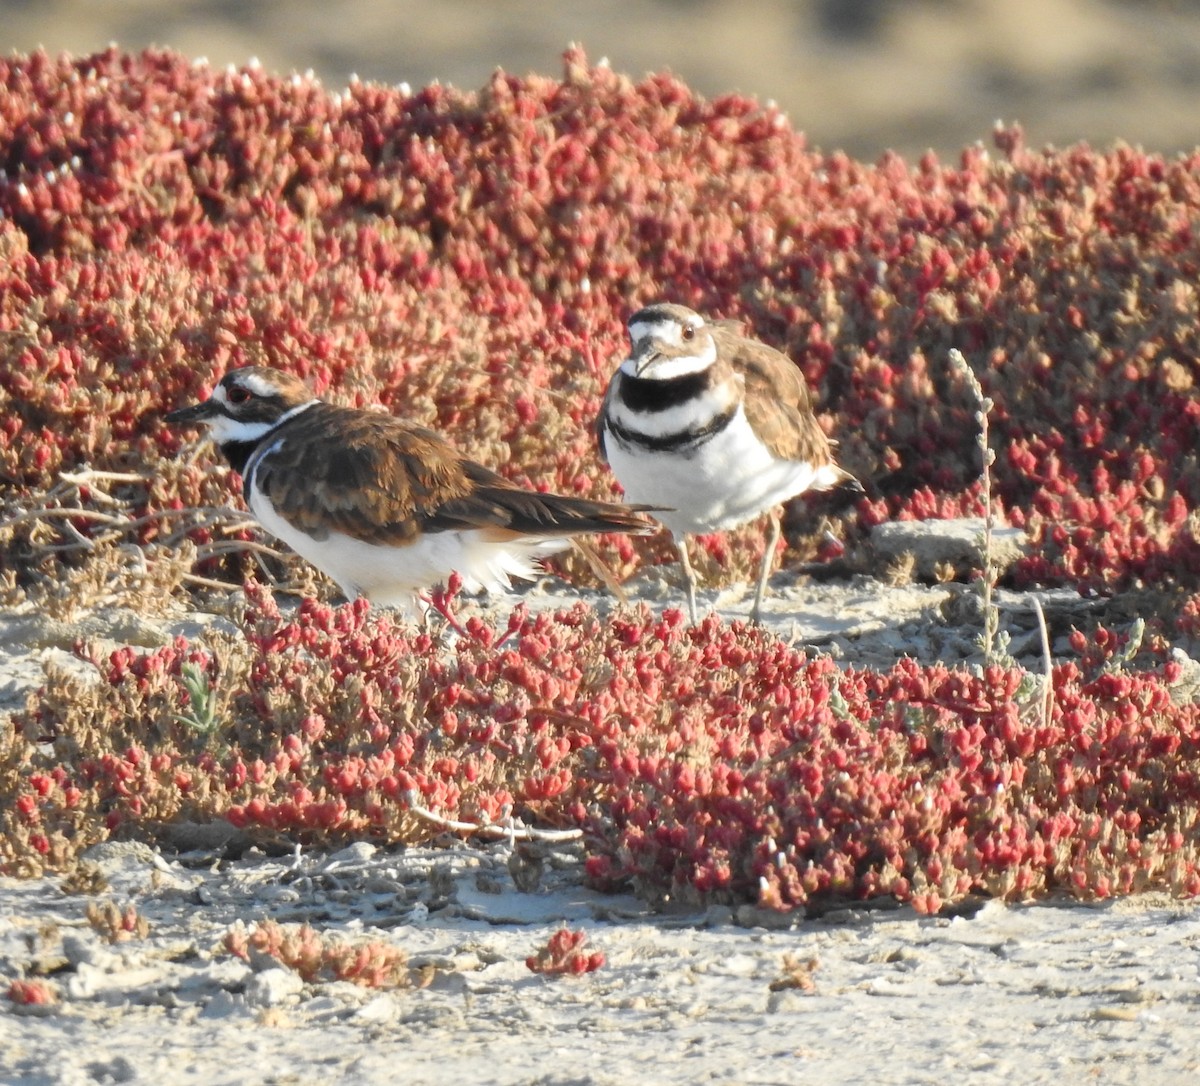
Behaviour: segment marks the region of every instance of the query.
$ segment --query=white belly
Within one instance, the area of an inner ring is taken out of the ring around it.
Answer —
[[[625,446],[608,430],[605,436],[605,448],[613,473],[624,488],[627,501],[663,507],[664,511],[652,514],[678,538],[688,534],[701,534],[734,528],[778,504],[810,489],[822,489],[836,483],[839,473],[830,465],[814,466],[807,463],[776,459],[755,435],[740,407],[728,426],[699,447],[689,451],[653,451]]]
[[[262,526],[335,581],[349,600],[362,595],[376,605],[400,608],[414,617],[422,613],[417,594],[445,582],[453,571],[462,574],[467,591],[508,589],[511,578],[529,579],[537,576],[536,559],[567,547],[569,540],[561,538],[503,541],[487,540],[476,530],[447,531],[421,536],[408,546],[384,546],[367,543],[334,531],[319,541],[291,526],[256,490],[248,496],[248,505]]]

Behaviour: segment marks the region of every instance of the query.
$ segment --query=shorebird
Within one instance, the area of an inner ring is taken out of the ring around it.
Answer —
[[[469,590],[508,588],[510,578],[536,577],[535,560],[568,546],[571,536],[605,532],[646,533],[655,527],[635,507],[526,490],[462,455],[439,433],[380,412],[339,406],[314,397],[297,377],[267,367],[248,367],[226,372],[207,400],[167,414],[170,424],[204,426],[242,480],[245,502],[262,526],[335,581],[348,600],[363,596],[376,604],[400,608],[413,615],[424,611],[420,593],[458,572]]]
[[[846,486],[861,489],[855,478],[835,463],[831,443],[815,416],[811,394],[798,368],[782,353],[742,334],[734,322],[707,320],[682,304],[656,303],[636,311],[627,324],[632,347],[609,383],[597,426],[601,451],[631,502],[648,504],[673,536],[685,578],[690,619],[697,622],[695,576],[688,556],[687,536],[729,530],[766,512],[771,526],[750,617],[760,622],[762,603],[780,535],[779,504],[804,492]]]

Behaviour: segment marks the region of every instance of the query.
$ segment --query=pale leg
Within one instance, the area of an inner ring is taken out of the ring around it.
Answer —
[[[696,598],[696,581],[687,550],[686,536],[679,536],[675,540],[686,585],[690,622],[694,625],[698,624]]]
[[[750,621],[758,625],[761,621],[761,605],[774,561],[776,549],[781,535],[781,523],[778,508],[773,508],[768,513],[770,529],[767,545],[763,556],[757,588],[750,614]]]

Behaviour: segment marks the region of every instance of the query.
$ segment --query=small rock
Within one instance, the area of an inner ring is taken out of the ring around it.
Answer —
[[[303,1009],[305,1014],[311,1017],[326,1017],[338,1015],[344,1010],[344,1005],[339,1001],[328,996],[319,996],[304,1002]]]
[[[276,967],[254,974],[248,981],[245,988],[245,1000],[248,1005],[256,1007],[274,1007],[293,1000],[303,991],[304,983],[301,977],[292,970]]]
[[[119,1055],[104,1061],[94,1061],[88,1063],[88,1071],[93,1081],[100,1083],[127,1083],[136,1081],[138,1076],[133,1064],[125,1057]]]
[[[354,1013],[353,1018],[358,1021],[377,1024],[384,1024],[392,1021],[397,1017],[398,1009],[395,999],[391,996],[386,994],[380,994],[366,1003]]]
[[[767,1003],[767,1012],[772,1013],[793,1013],[809,1011],[821,1006],[820,1002],[813,999],[811,992],[807,992],[793,988],[789,988],[770,992]]]
[[[158,833],[159,839],[180,852],[224,855],[228,854],[241,855],[247,851],[252,841],[250,836],[224,819],[217,819],[211,822],[202,823],[189,821],[165,824]]]
[[[908,947],[899,947],[886,952],[882,959],[886,963],[890,964],[905,965],[912,968],[922,960],[922,954]]]
[[[67,961],[78,969],[85,965],[101,972],[114,972],[123,965],[123,957],[103,943],[95,933],[65,933],[62,940],[62,952]]]
[[[244,997],[223,990],[216,993],[208,1002],[199,1016],[206,1019],[224,1019],[246,1014],[246,1006]]]
[[[221,989],[232,990],[244,988],[252,975],[251,967],[240,958],[230,956],[216,959],[196,968],[184,975],[174,987],[175,993],[186,1000],[195,1000],[205,997],[212,989]]]
[[[399,1019],[403,1024],[424,1026],[429,1029],[444,1029],[448,1031],[462,1030],[465,1024],[465,1017],[457,1007],[441,1003],[427,1003],[411,1005]]]
[[[909,554],[914,557],[914,577],[943,580],[947,567],[952,567],[955,576],[961,578],[982,567],[985,524],[984,518],[959,518],[944,520],[912,521],[889,521],[871,529],[870,544],[883,565],[894,562]],[[996,524],[992,530],[991,555],[993,563],[1001,573],[1023,556],[1028,539],[1021,529]]]
[[[69,998],[83,1000],[93,998],[100,986],[101,971],[86,962],[80,962],[76,967],[74,974],[67,979],[66,988]]]
[[[869,995],[886,996],[894,996],[910,994],[906,988],[883,977],[874,977],[864,985],[864,989]]]
[[[1100,1007],[1093,1010],[1091,1016],[1094,1020],[1105,1021],[1124,1021],[1131,1022],[1137,1020],[1141,1012],[1135,1009],[1127,1007]]]
[[[802,918],[802,913],[791,913],[749,905],[744,905],[737,908],[735,915],[737,925],[741,927],[750,928],[758,927],[770,930],[786,930],[796,925]]]
[[[357,842],[345,848],[338,851],[328,858],[324,866],[328,868],[334,865],[360,865],[370,860],[377,852],[377,847],[367,842]]]
[[[735,954],[724,957],[712,966],[710,972],[720,975],[739,977],[749,977],[755,975],[759,969],[759,960],[749,955]]]
[[[94,864],[107,881],[112,890],[127,895],[150,891],[161,877],[159,866],[162,861],[152,848],[140,841],[105,841],[90,847],[81,854],[82,859]]]
[[[1178,677],[1170,687],[1170,695],[1172,702],[1178,705],[1200,700],[1200,662],[1194,659],[1181,649],[1173,648],[1171,654],[1171,661],[1180,667]]]
[[[704,927],[718,927],[732,924],[734,920],[734,913],[732,908],[726,905],[710,905],[706,911],[703,920]]]

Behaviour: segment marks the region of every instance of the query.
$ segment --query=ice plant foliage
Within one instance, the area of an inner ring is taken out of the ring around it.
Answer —
[[[1200,556],[1193,529],[1200,490],[1196,448],[1200,161],[1195,154],[1168,160],[1128,147],[1030,151],[1016,127],[995,132],[996,152],[968,147],[956,163],[885,156],[873,166],[813,150],[777,109],[737,95],[706,101],[666,74],[635,82],[570,50],[562,78],[495,76],[477,93],[436,86],[413,91],[355,82],[343,91],[257,69],[215,71],[168,52],[109,52],[87,57],[12,56],[0,65],[0,500],[18,504],[50,486],[62,469],[152,467],[154,484],[127,492],[141,516],[228,501],[231,477],[209,459],[176,461],[183,437],[161,425],[161,412],[208,387],[224,368],[252,362],[284,366],[350,403],[376,403],[444,428],[468,451],[512,475],[567,491],[612,496],[615,484],[595,459],[590,429],[604,382],[624,350],[623,321],[638,304],[663,296],[746,322],[754,334],[789,351],[811,381],[846,464],[873,487],[857,511],[857,528],[890,518],[978,512],[971,398],[946,360],[952,346],[965,352],[993,401],[994,490],[1002,512],[1036,541],[1017,578],[1106,590],[1169,577],[1194,589]],[[749,528],[740,547],[708,542],[734,577],[753,570],[760,529]],[[607,557],[623,569],[668,551],[662,543],[610,542]],[[32,559],[23,526],[3,561],[24,574]],[[162,536],[162,518],[138,519],[139,542]],[[96,523],[80,516],[70,526],[87,535]]]
[[[0,761],[0,871],[67,867],[80,850],[112,833],[144,832],[168,820],[226,818],[253,834],[329,844],[367,837],[388,842],[416,842],[443,831],[413,814],[414,805],[475,825],[513,815],[538,825],[584,827],[590,847],[589,875],[600,887],[630,886],[651,899],[750,901],[785,909],[836,899],[891,895],[930,911],[973,892],[1019,899],[1056,889],[1091,898],[1158,886],[1182,894],[1200,893],[1200,707],[1170,700],[1178,663],[1136,674],[1109,666],[1121,645],[1107,632],[1085,671],[1073,662],[1055,668],[1050,716],[1020,670],[989,667],[980,674],[904,661],[887,672],[840,671],[829,658],[809,659],[764,631],[709,619],[693,629],[673,609],[658,617],[642,607],[603,621],[586,607],[535,616],[518,609],[505,630],[469,620],[451,648],[361,603],[334,609],[310,600],[288,617],[265,590],[252,586],[240,636],[205,645],[180,642],[155,652],[79,650],[97,671],[97,683],[65,678],[50,684],[23,716]],[[197,668],[209,676],[223,742],[197,735],[180,713]]]
[[[537,952],[526,959],[526,966],[532,972],[550,976],[576,976],[595,971],[605,964],[605,955],[601,952],[587,952],[583,948],[587,940],[586,931],[573,931],[564,927],[555,932]]]
[[[1161,609],[1147,616],[1152,648],[1167,634],[1200,639],[1197,272],[1200,156],[1165,159],[1127,147],[1031,151],[1013,127],[952,163],[885,156],[873,166],[814,150],[776,109],[736,95],[705,102],[669,75],[634,82],[570,50],[561,78],[495,76],[475,94],[436,85],[413,92],[357,82],[335,94],[308,78],[211,69],[168,52],[14,56],[0,61],[0,592],[108,585],[100,557],[151,594],[177,586],[182,512],[237,504],[232,475],[160,419],[232,366],[262,362],[300,373],[318,393],[386,408],[443,429],[467,452],[513,477],[571,493],[613,497],[616,485],[594,457],[591,425],[632,309],[661,296],[744,321],[755,335],[790,352],[809,380],[844,463],[870,487],[842,527],[849,545],[880,520],[980,513],[974,397],[946,359],[960,348],[991,402],[992,502],[1033,541],[1012,579],[1107,593],[1153,584]],[[1171,701],[1178,662],[1130,673],[1115,631],[1083,631],[1043,702],[1018,669],[962,670],[904,662],[885,673],[838,670],[759,631],[634,610],[603,622],[585,608],[534,617],[518,610],[505,630],[467,621],[451,647],[360,605],[332,609],[317,596],[285,616],[209,518],[190,532],[201,577],[250,585],[241,634],[144,651],[77,646],[97,681],[57,676],[0,737],[0,871],[67,870],[91,842],[183,819],[227,818],[250,833],[315,842],[421,840],[442,830],[415,809],[478,825],[515,816],[540,826],[585,828],[594,882],[662,898],[746,900],[781,908],[888,893],[928,911],[975,891],[1014,899],[1055,889],[1092,897],[1156,886],[1196,894],[1200,771],[1196,705]],[[698,570],[749,580],[763,544],[756,528],[709,541]],[[621,574],[669,554],[666,542],[610,539],[603,555]]]
[[[111,943],[146,938],[151,930],[148,920],[138,913],[134,905],[130,904],[122,910],[111,898],[100,902],[89,902],[85,914],[89,925]]]
[[[321,933],[307,924],[286,925],[268,919],[248,930],[239,922],[229,928],[225,938],[225,950],[247,960],[253,952],[274,958],[282,965],[295,971],[307,982],[348,981],[363,987],[392,989],[408,987],[412,982],[406,954],[397,947],[379,940],[354,943]]]
[[[57,989],[52,982],[37,979],[27,980],[18,979],[11,982],[8,986],[6,994],[8,999],[15,1004],[30,1006],[48,1006],[59,1002],[59,995]]]

